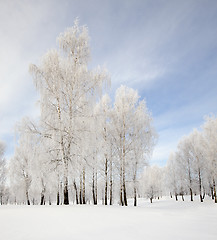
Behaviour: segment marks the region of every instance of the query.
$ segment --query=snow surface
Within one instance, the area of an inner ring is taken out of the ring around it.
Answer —
[[[217,239],[217,205],[211,201],[207,201],[203,203],[186,201],[184,202],[176,202],[172,199],[155,200],[152,204],[147,201],[140,199],[138,207],[128,206],[130,207],[110,206],[77,205],[61,206],[16,206],[12,205],[4,206],[0,206],[0,239],[5,240],[70,240],[81,240],[85,239],[104,240],[123,240],[141,239],[152,240],[171,240],[169,239],[180,240],[193,239],[202,240]]]

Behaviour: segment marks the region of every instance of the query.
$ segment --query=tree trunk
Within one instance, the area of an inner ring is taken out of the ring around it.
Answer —
[[[40,205],[45,205],[45,197],[43,191],[41,194],[41,198]]]
[[[97,183],[97,176],[98,178],[97,173],[97,169],[95,175],[96,175],[95,180],[95,198],[96,202],[95,202],[97,206],[98,200],[98,196]]]
[[[125,177],[124,179],[123,186],[124,200],[124,205],[127,206],[127,197],[126,190]]]
[[[177,202],[178,200],[178,195],[179,194],[175,193],[175,198]]]
[[[122,177],[123,179],[122,165],[120,168],[120,205],[123,206],[124,205],[123,198],[123,180]]]
[[[68,159],[64,153],[65,157],[64,155],[64,190],[63,188],[64,195],[63,197],[65,198],[63,199],[64,205],[68,205],[69,204],[69,200],[68,185]],[[63,147],[62,147],[63,149],[65,148]]]
[[[79,204],[82,204],[82,174],[80,174],[80,182],[79,195]]]
[[[113,203],[113,187],[112,172],[112,163],[110,160],[110,205],[114,204]]]
[[[201,176],[200,169],[198,169],[198,174],[199,186],[200,200],[202,202],[203,202],[202,191],[202,181]]]
[[[210,188],[211,196],[212,200],[214,200],[214,195],[213,186],[211,184]]]
[[[68,185],[68,179],[69,178],[65,177],[64,188],[64,205],[69,205],[69,200]]]
[[[204,185],[203,188],[203,197],[202,195],[203,201],[205,199],[206,191]]]
[[[182,195],[182,201],[184,201],[184,195],[182,193],[181,197]]]
[[[86,204],[86,200],[85,191],[85,169],[83,166],[83,187],[82,196],[83,204]]]
[[[97,202],[95,192],[95,171],[93,167],[93,169],[92,183],[92,191],[93,201],[94,205],[97,205]]]
[[[108,160],[106,156],[105,159],[105,205],[107,205],[107,199],[108,185]]]
[[[77,186],[75,180],[74,180],[73,184],[74,186],[76,198],[76,204],[79,204],[78,195],[78,191]]]
[[[151,196],[150,201],[152,203],[153,198]]]
[[[191,186],[190,189],[191,201],[193,201],[193,192]]]
[[[26,191],[26,192],[27,205],[30,205],[30,203],[28,191]]]
[[[214,199],[215,203],[217,203],[216,189],[215,180],[213,178],[213,185]]]
[[[60,205],[60,194],[58,189],[57,196],[57,205]]]
[[[137,206],[137,196],[136,187],[134,185],[134,206]]]
[[[126,189],[125,174],[125,163],[126,165],[125,160],[125,153],[126,155],[125,148],[125,134],[124,132],[123,143],[123,187],[124,201],[124,205],[127,206],[127,198]],[[125,124],[124,125],[125,127]]]

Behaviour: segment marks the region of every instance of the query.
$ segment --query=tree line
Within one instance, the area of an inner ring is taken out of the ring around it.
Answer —
[[[178,144],[177,151],[171,154],[167,163],[167,181],[170,191],[176,198],[177,201],[177,195],[181,195],[184,201],[184,195],[189,194],[192,202],[195,194],[200,196],[200,200],[202,203],[206,195],[210,195],[217,204],[216,190],[217,172],[217,119],[215,116],[207,117],[205,122],[202,126],[202,130],[201,131],[194,129],[189,135],[182,138]]]
[[[31,64],[29,69],[40,97],[40,119],[34,122],[27,118],[23,119],[16,127],[19,140],[13,157],[10,161],[9,170],[10,196],[8,201],[12,203],[41,204],[54,202],[67,205],[71,200],[82,205],[90,201],[96,204],[100,198],[105,205],[114,203],[114,199],[118,199],[119,204],[127,206],[127,197],[133,185],[134,204],[137,205],[138,175],[147,163],[156,141],[156,134],[154,129],[151,115],[144,100],[140,100],[137,91],[122,85],[117,89],[113,105],[106,91],[110,83],[110,78],[106,70],[101,68],[90,70],[88,66],[90,55],[88,31],[86,26],[79,26],[77,19],[73,27],[68,29],[58,37],[57,41],[59,45],[58,49],[49,50],[43,57],[39,66]]]
[[[217,170],[217,118],[214,116],[210,116],[205,119],[205,123],[201,126],[201,130],[195,129],[187,136],[182,137],[177,145],[177,149],[175,152],[171,153],[167,162],[166,166],[162,167],[154,166],[147,167],[142,174],[140,181],[141,186],[140,187],[142,197],[150,198],[151,203],[153,199],[158,199],[165,195],[175,199],[177,202],[180,197],[184,202],[186,195],[190,196],[190,201],[194,201],[195,196],[199,196],[200,201],[203,202],[205,197],[213,199],[216,204],[217,202],[216,192]]]
[[[18,140],[14,155],[7,165],[4,157],[5,145],[0,142],[0,204],[63,204],[67,205],[71,202],[78,204],[84,204],[89,203],[111,205],[115,202],[123,206],[128,206],[128,198],[133,198],[135,207],[139,196],[149,198],[151,202],[155,199],[169,194],[177,200],[180,195],[184,201],[184,195],[190,195],[192,202],[195,194],[199,194],[201,202],[208,194],[216,201],[217,153],[217,120],[214,116],[206,119],[201,131],[195,130],[188,136],[180,140],[176,152],[171,154],[165,167],[147,166],[157,139],[157,135],[153,125],[153,120],[144,100],[140,100],[138,92],[123,85],[117,89],[113,101],[106,92],[110,84],[110,78],[108,72],[100,67],[91,71],[88,67],[90,59],[90,52],[88,31],[86,26],[79,26],[77,19],[73,27],[68,29],[58,37],[58,49],[50,50],[43,56],[39,65],[30,64],[30,71],[36,88],[39,93],[40,105],[40,119],[33,121],[26,117],[16,125]]]

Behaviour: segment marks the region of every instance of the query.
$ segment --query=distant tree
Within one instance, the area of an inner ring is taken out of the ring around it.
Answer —
[[[26,201],[27,205],[30,205],[30,190],[33,178],[33,163],[35,160],[35,146],[36,144],[34,136],[26,132],[25,131],[25,121],[22,121],[20,128],[21,129],[23,130],[19,138],[18,144],[15,150],[14,156],[13,157],[10,162],[10,179],[11,185],[14,189],[18,187],[20,192],[23,192],[26,198]],[[18,191],[18,189],[15,190]]]
[[[175,153],[171,153],[167,162],[166,169],[166,180],[167,186],[170,191],[171,198],[174,193],[174,195],[177,202],[178,200],[178,181],[180,172],[178,170],[178,166],[176,161],[176,157]]]
[[[5,145],[4,143],[0,141],[0,203],[2,206],[3,202],[3,198],[6,192],[6,162],[4,157],[5,149]]]
[[[192,160],[193,164],[192,164],[194,175],[195,173],[196,185],[198,185],[200,198],[200,201],[203,202],[203,197],[202,193],[203,187],[203,178],[205,175],[205,156],[204,151],[205,143],[202,135],[199,131],[195,129],[189,136],[190,141],[189,142],[190,146],[189,150],[190,152],[190,156]]]
[[[192,202],[193,200],[193,191],[194,181],[193,164],[193,159],[191,155],[191,143],[189,137],[183,137],[178,144],[178,149],[176,157],[177,159],[177,163],[179,167],[180,170],[181,168],[183,172],[184,171],[186,182],[187,185],[190,193],[191,199]]]
[[[144,195],[147,198],[149,198],[151,203],[152,203],[154,198],[158,198],[161,196],[162,190],[162,180],[163,174],[162,176],[162,171],[160,168],[156,166],[151,166],[153,167],[147,167],[144,171],[142,176],[141,183],[143,187]]]
[[[205,143],[205,156],[207,160],[206,166],[207,164],[207,170],[208,174],[207,174],[209,181],[210,186],[212,195],[214,199],[215,203],[217,203],[216,185],[217,179],[217,118],[213,116],[212,117],[208,117],[207,116],[206,121],[203,126],[203,132]]]

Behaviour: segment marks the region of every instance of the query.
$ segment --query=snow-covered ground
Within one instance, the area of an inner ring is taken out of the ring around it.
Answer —
[[[187,201],[183,202],[177,202],[168,198],[168,199],[155,200],[151,205],[148,201],[140,199],[138,207],[128,206],[130,207],[110,206],[95,206],[91,205],[79,206],[75,205],[63,206],[0,206],[0,240],[7,240],[78,240],[88,239],[100,240],[116,240],[135,240],[139,239],[152,240],[168,240],[172,239],[177,240],[208,240],[217,240],[217,205],[210,201],[199,203],[199,201],[191,202]]]

